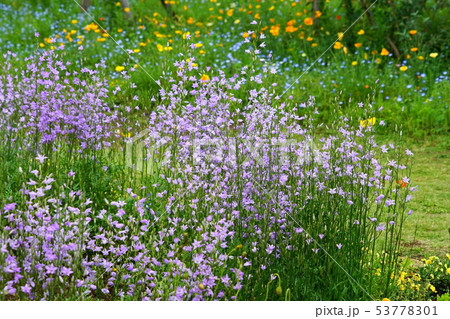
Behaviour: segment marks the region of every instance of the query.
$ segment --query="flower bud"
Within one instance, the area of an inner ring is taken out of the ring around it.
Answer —
[[[280,286],[279,285],[276,289],[276,294],[280,296],[282,295],[282,287]]]

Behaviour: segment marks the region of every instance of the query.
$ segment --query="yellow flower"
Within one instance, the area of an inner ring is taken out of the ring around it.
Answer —
[[[306,18],[304,20],[305,25],[313,25],[313,19],[310,17]]]
[[[351,64],[353,66],[355,66],[359,63],[357,61],[353,61]]]
[[[362,43],[356,43],[353,45],[357,48],[360,48],[362,45]]]
[[[343,38],[344,34],[345,33],[339,32],[338,35],[338,39],[341,40]]]
[[[116,66],[115,70],[118,72],[120,72],[124,70],[126,68],[123,66]]]
[[[333,48],[336,49],[340,49],[344,46],[340,43],[342,42],[337,41],[336,43],[335,41]]]
[[[417,30],[411,30],[408,32],[412,35],[413,35],[417,34]]]
[[[130,9],[131,8],[128,7],[124,8],[124,11],[128,13],[129,11],[130,13]]]
[[[118,33],[122,33],[123,31],[123,29],[118,29]]]
[[[94,23],[92,23],[83,28],[87,31],[93,31],[97,32],[99,31],[98,29],[98,25]]]
[[[234,9],[230,9],[227,11],[227,15],[231,17],[233,15]]]
[[[363,128],[364,127],[370,126],[368,127],[375,125],[376,121],[376,118],[374,117],[366,120],[362,120],[361,119],[360,124]]]
[[[313,38],[312,37],[308,37],[306,40],[309,42],[313,40]]]
[[[430,56],[432,58],[436,58],[438,55],[438,53],[430,53],[429,57]]]
[[[418,58],[419,60],[423,60],[425,58],[423,56],[419,56]]]
[[[432,285],[430,285],[430,289],[433,293],[437,293],[436,288]]]
[[[208,75],[204,74],[203,74],[200,80],[204,82],[208,82],[210,79],[210,77]]]
[[[197,43],[196,42],[195,47],[199,48],[203,46],[203,44],[201,43]]]
[[[391,300],[387,298],[383,298],[382,301],[391,301]]]
[[[194,20],[191,16],[187,21],[188,24],[193,24],[194,22]]]
[[[78,20],[74,20],[76,19],[70,21],[72,22],[70,23],[74,24],[78,23]]]
[[[400,71],[404,72],[405,71],[409,68],[406,66],[401,66],[400,69]]]
[[[315,17],[316,19],[320,17],[322,14],[320,11],[315,11]]]
[[[358,35],[362,35],[366,32],[362,29],[361,29],[357,32]]]
[[[275,26],[271,26],[271,28],[269,32],[274,36],[278,36],[279,34],[280,27],[277,25]]]
[[[139,53],[140,51],[140,49],[135,49],[133,50],[135,53]]]
[[[385,56],[389,55],[389,51],[384,48],[383,48],[380,54],[383,56]]]

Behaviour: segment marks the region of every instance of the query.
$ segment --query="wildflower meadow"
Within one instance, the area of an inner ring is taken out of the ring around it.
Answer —
[[[332,301],[367,300],[420,301],[450,300],[449,123],[449,6],[442,0],[375,1],[259,0],[132,1],[40,0],[32,1],[0,0],[0,301],[115,301],[126,300],[179,301]]]

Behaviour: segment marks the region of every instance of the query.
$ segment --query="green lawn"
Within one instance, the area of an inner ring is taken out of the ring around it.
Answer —
[[[450,203],[449,190],[450,174],[449,170],[450,166],[450,143],[448,137],[431,137],[423,141],[409,142],[411,149],[415,154],[415,162],[413,168],[412,183],[419,186],[410,205],[414,212],[412,216],[406,220],[403,238],[404,238],[404,254],[414,259],[419,259],[426,256],[433,255],[445,256],[450,250]]]

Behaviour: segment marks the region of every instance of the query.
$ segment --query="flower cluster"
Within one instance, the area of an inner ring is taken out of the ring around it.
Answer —
[[[8,53],[3,56],[5,60],[1,66],[5,72],[0,75],[0,105],[2,109],[0,116],[0,131],[7,132],[5,143],[15,145],[19,148],[29,148],[37,151],[43,145],[51,145],[54,149],[63,144],[69,144],[72,149],[81,150],[88,148],[98,149],[109,146],[108,138],[112,136],[112,126],[117,117],[116,112],[104,101],[108,95],[108,83],[100,77],[100,71],[83,68],[79,70],[71,66],[71,62],[63,62],[50,52],[45,52],[26,59],[27,65],[21,72],[15,72],[16,54]],[[102,63],[99,68],[105,67]],[[22,141],[17,139],[23,137]]]

